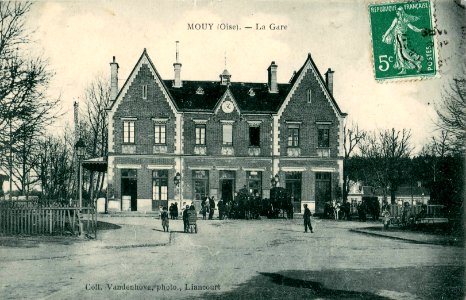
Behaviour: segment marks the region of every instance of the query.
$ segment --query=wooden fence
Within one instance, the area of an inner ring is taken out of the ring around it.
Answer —
[[[97,218],[96,209],[91,207],[83,207],[81,210],[77,207],[48,207],[36,206],[38,207],[0,205],[0,233],[7,235],[16,235],[20,234],[29,235],[79,235],[79,222],[83,222],[83,233],[91,237],[95,238],[97,234]]]
[[[414,224],[447,223],[450,221],[446,216],[445,210],[443,205],[421,205],[404,207],[400,205],[394,205],[390,207],[390,215],[384,220],[388,220],[391,225],[403,226],[414,225]],[[382,210],[382,216],[384,216],[384,212]]]
[[[77,201],[73,200],[64,201],[42,200],[15,200],[11,201],[7,200],[0,200],[0,208],[27,208],[50,207],[67,207],[65,208],[74,207],[78,207],[78,205]]]
[[[443,205],[425,205],[426,209],[424,219],[425,217],[432,218],[445,218],[444,207]],[[401,217],[403,214],[404,207],[400,205],[391,205],[390,208],[390,215],[393,217]],[[423,207],[422,205],[414,205],[408,207],[409,211],[408,215],[413,216],[417,216],[421,211]]]

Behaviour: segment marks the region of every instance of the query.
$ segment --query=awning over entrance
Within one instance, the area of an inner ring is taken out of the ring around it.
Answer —
[[[94,158],[82,161],[82,167],[90,171],[102,172],[106,172],[107,170],[107,158],[105,157],[96,157],[98,158]]]

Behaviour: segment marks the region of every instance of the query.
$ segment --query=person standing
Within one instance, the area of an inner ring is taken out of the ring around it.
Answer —
[[[219,202],[218,202],[219,218],[221,221],[223,218],[224,210],[224,206],[223,201],[221,198]]]
[[[188,205],[186,205],[186,207],[183,212],[182,215],[183,222],[184,226],[184,232],[188,232],[188,224],[189,212],[190,206]]]
[[[162,225],[164,232],[167,231],[168,233],[169,229],[169,216],[167,211],[167,207],[163,207],[163,210],[161,214]]]
[[[178,219],[179,212],[178,210],[178,206],[176,202],[174,204],[174,219]]]
[[[169,213],[170,219],[174,220],[172,219],[174,219],[174,206],[172,202],[169,207]]]
[[[211,196],[209,200],[209,209],[210,207],[209,215],[209,220],[212,220],[213,218],[215,207],[215,203],[214,196]]]
[[[203,199],[201,203],[201,210],[203,218],[203,220],[206,220],[206,216],[208,208],[207,209],[207,204],[206,197],[203,197]]]
[[[309,209],[307,204],[304,204],[304,217],[303,215],[304,221],[304,226],[305,232],[306,234],[309,227],[311,233],[313,233],[313,230],[311,222],[311,213]]]

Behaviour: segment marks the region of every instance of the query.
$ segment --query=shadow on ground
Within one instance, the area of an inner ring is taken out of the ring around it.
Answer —
[[[463,299],[464,267],[448,266],[437,266],[435,267],[413,267],[380,269],[358,270],[341,269],[317,271],[286,271],[274,273],[259,272],[256,276],[238,286],[233,290],[221,293],[206,293],[200,296],[199,299],[336,299],[455,299]]]
[[[168,230],[170,231],[166,233],[186,233],[186,232],[179,230],[178,231],[174,230]],[[153,231],[164,232],[162,229],[157,229],[156,228],[152,229]]]
[[[22,235],[0,236],[0,247],[32,248],[37,247],[41,244],[46,244],[69,245],[73,244],[76,242],[80,242],[82,241],[79,237],[74,235],[70,232],[66,232],[62,235]],[[106,222],[98,221],[97,227],[99,231],[108,230],[113,230],[120,229],[121,226],[111,223]]]
[[[426,226],[415,228],[391,227],[387,229],[384,229],[383,226],[370,226],[372,227],[367,227],[355,229],[350,229],[350,231],[355,232],[366,234],[373,234],[381,236],[379,237],[390,238],[395,239],[417,244],[427,244],[449,246],[463,247],[464,243],[464,235],[450,232],[446,230],[439,229],[438,227],[428,227]],[[413,240],[409,239],[409,236],[405,238],[401,236],[390,236],[390,233],[416,233],[425,234],[426,240]],[[437,239],[434,237],[441,237],[441,239]]]
[[[106,222],[98,221],[97,225],[97,229],[100,230],[113,230],[120,229],[121,227],[121,226],[111,223]]]
[[[77,237],[71,236],[4,236],[0,238],[0,247],[28,248],[39,247],[40,244],[49,244],[66,245],[70,245],[76,242],[81,241]]]

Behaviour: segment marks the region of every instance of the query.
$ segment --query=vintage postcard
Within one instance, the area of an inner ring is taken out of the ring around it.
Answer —
[[[252,0],[118,0],[112,1],[48,0],[40,1],[0,1],[0,299],[464,299],[464,159],[466,128],[464,0],[354,0],[350,1]]]

